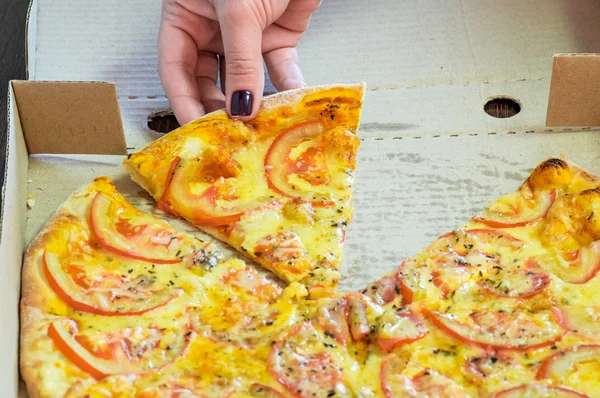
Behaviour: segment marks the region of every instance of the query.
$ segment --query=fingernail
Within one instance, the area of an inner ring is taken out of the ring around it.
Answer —
[[[305,88],[308,86],[307,85],[303,80],[299,79],[295,79],[287,78],[289,79],[284,79],[281,83],[283,90],[289,90],[294,89]]]
[[[253,100],[252,93],[249,91],[243,90],[245,91],[238,91],[234,92],[231,102],[231,116],[249,116],[252,112],[252,108]]]

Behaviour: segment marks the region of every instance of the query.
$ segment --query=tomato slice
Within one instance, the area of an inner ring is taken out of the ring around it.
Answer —
[[[334,338],[339,344],[346,345],[351,340],[351,336],[347,320],[346,300],[342,298],[337,298],[333,299],[329,299],[324,305],[319,306],[315,318],[315,325],[324,332],[325,336]]]
[[[346,295],[347,303],[347,322],[349,325],[352,338],[356,341],[361,341],[366,339],[370,331],[369,321],[367,311],[366,297],[359,293],[353,292]]]
[[[328,160],[330,150],[322,141],[318,145],[306,148],[298,157],[294,158],[293,154],[294,150],[299,150],[303,143],[312,140],[316,141],[326,133],[324,125],[319,121],[298,124],[281,133],[273,142],[266,155],[264,165],[265,174],[270,188],[274,191],[285,196],[311,203],[317,206],[331,206],[337,193],[343,193],[347,184],[341,184],[340,180],[347,181],[349,177],[345,175],[345,171],[339,167],[331,167]]]
[[[516,192],[504,196],[499,199],[487,207],[485,211],[473,218],[473,221],[478,222],[493,228],[514,228],[528,225],[544,218],[552,206],[556,198],[556,189],[543,191],[537,190],[533,190],[527,182]]]
[[[82,370],[99,380],[111,375],[126,374],[136,374],[156,371],[170,364],[184,355],[190,342],[195,335],[193,332],[173,332],[168,335],[163,330],[153,327],[148,328],[122,329],[115,332],[86,335],[78,334],[77,324],[71,320],[59,320],[51,323],[48,329],[48,335],[57,349],[63,353],[67,358]]]
[[[496,296],[520,299],[529,298],[544,291],[549,285],[551,281],[549,274],[539,269],[533,261],[512,263],[502,265],[501,258],[486,255],[482,253],[468,254],[464,256],[458,256],[454,253],[450,253],[444,264],[440,264],[431,271],[431,279],[433,284],[441,290],[442,297],[446,297],[463,286],[470,280],[476,280],[479,286],[487,292]],[[451,256],[455,257],[453,261],[448,261]]]
[[[401,281],[407,296],[413,294],[426,295],[428,287],[432,285],[439,289],[441,297],[445,298],[462,288],[469,282],[477,282],[485,291],[499,296],[513,298],[526,298],[542,292],[550,283],[550,276],[541,270],[532,262],[523,263],[517,254],[525,246],[524,242],[503,231],[480,229],[456,231],[443,235],[426,249],[421,255],[427,259],[411,259],[404,262],[401,268]]]
[[[489,293],[502,297],[517,298],[523,299],[531,297],[545,290],[549,285],[551,281],[550,276],[546,273],[537,268],[535,262],[528,261],[525,266],[516,268],[508,266],[494,265],[479,282],[480,286]]]
[[[435,325],[449,335],[463,342],[491,348],[523,351],[548,346],[560,339],[563,334],[562,330],[555,322],[551,311],[540,311],[533,314],[515,310],[493,309],[472,310],[464,311],[455,314],[451,313],[440,313],[424,309],[424,312]]]
[[[558,256],[546,256],[536,259],[549,271],[565,282],[575,284],[584,284],[588,282],[596,276],[600,270],[600,241],[595,241],[590,244],[581,248],[577,251],[568,255]]]
[[[406,305],[412,303],[415,299],[415,295],[422,291],[419,281],[420,272],[416,272],[418,265],[418,261],[413,258],[402,262],[399,272],[400,291],[402,295],[402,303]]]
[[[234,187],[228,183],[228,178],[219,177],[209,185],[202,179],[202,170],[198,170],[197,162],[189,161],[185,163],[179,158],[175,158],[171,167],[172,173],[169,173],[167,180],[168,185],[159,201],[161,203],[160,208],[183,218],[198,226],[223,226],[237,222],[244,212],[256,206],[258,202],[253,201],[241,203],[234,192]],[[196,182],[205,186],[201,193],[196,193],[191,190]]]
[[[408,392],[408,385],[411,381],[406,377],[401,374],[407,366],[407,359],[403,356],[392,355],[382,361],[380,371],[380,383],[382,391],[386,398],[402,397],[402,393]]]
[[[352,393],[344,383],[342,367],[337,364],[332,351],[336,350],[315,329],[309,321],[297,326],[275,343],[269,355],[268,362],[268,368],[273,377],[293,395],[299,397],[326,397],[330,396],[351,397]]]
[[[444,299],[460,288],[469,281],[473,275],[473,271],[468,260],[461,256],[453,263],[445,264],[441,264],[437,267],[431,270],[431,282],[441,291],[441,295]],[[456,256],[456,253],[450,254]]]
[[[536,384],[524,384],[497,392],[491,395],[490,398],[519,398],[523,397],[532,398],[589,398],[588,396],[566,387],[559,387]]]
[[[175,214],[174,210],[168,202],[168,196],[172,180],[176,172],[180,162],[180,156],[176,156],[172,161],[166,178],[163,192],[161,196],[157,202],[157,207],[161,210],[166,212]]]
[[[424,397],[442,397],[465,398],[469,396],[459,384],[433,370],[425,370],[411,378],[410,386],[410,390],[416,392],[418,397],[420,395]]]
[[[274,388],[258,383],[254,383],[249,387],[249,391],[253,397],[262,398],[285,398],[283,394]]]
[[[94,234],[105,249],[122,256],[158,264],[172,264],[181,262],[183,251],[186,251],[182,235],[157,218],[145,214],[135,209],[127,209],[121,204],[102,192],[98,192],[92,202],[90,214],[90,223]]]
[[[555,315],[562,327],[568,331],[572,331],[596,338],[600,337],[600,307],[596,306],[562,306],[555,308]]]
[[[536,379],[556,378],[557,379],[565,378],[572,372],[577,371],[578,365],[585,362],[594,362],[598,363],[600,359],[600,345],[583,344],[569,347],[550,356],[543,361],[536,375]]]
[[[74,310],[106,316],[124,316],[139,315],[163,306],[182,293],[182,289],[170,289],[152,284],[146,276],[133,277],[93,266],[81,266],[70,264],[63,269],[57,254],[45,251],[43,257],[43,267],[45,276],[54,292]]]
[[[509,368],[516,368],[521,366],[517,358],[514,353],[506,351],[486,351],[482,355],[468,359],[466,363],[466,370],[475,375],[484,378],[491,376],[493,374],[501,372]]]
[[[402,283],[400,277],[400,271],[395,272],[387,275],[379,280],[368,285],[361,293],[373,300],[377,305],[383,305],[397,301],[402,304],[403,298]],[[410,304],[407,302],[403,304]]]
[[[239,268],[233,268],[227,269],[225,273],[220,276],[220,280],[227,286],[227,288],[233,290],[233,294],[237,296],[245,296],[246,300],[263,303],[272,303],[282,292],[282,288],[261,274],[255,269],[245,264]]]
[[[411,343],[422,338],[427,334],[428,330],[420,320],[408,310],[404,310],[397,313],[387,312],[382,315],[379,320],[378,329],[377,343],[386,353],[401,345]]]
[[[411,377],[406,376],[400,373],[404,370],[405,361],[399,357],[393,356],[382,362],[380,377],[381,388],[385,397],[390,398],[431,397],[442,397],[465,398],[469,396],[459,384],[435,371],[430,369],[426,369],[419,373]]]
[[[201,398],[218,397],[227,398],[232,396],[235,392],[235,388],[230,385],[231,383],[227,381],[213,383],[208,385],[199,378],[195,377],[178,376],[178,377],[167,382],[162,381],[158,386],[153,386],[144,390],[136,395],[136,398]]]
[[[357,292],[350,292],[345,297],[339,298],[325,298],[323,303],[320,303],[316,312],[312,318],[316,326],[324,332],[325,336],[335,339],[339,343],[344,346],[352,340],[357,341],[365,340],[371,331],[371,323],[385,312],[382,308],[363,295]]]

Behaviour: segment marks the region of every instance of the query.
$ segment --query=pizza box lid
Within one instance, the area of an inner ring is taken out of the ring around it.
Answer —
[[[537,163],[548,157],[562,154],[591,171],[600,174],[597,158],[600,150],[598,94],[600,90],[600,23],[600,4],[594,0],[547,0],[488,2],[473,0],[430,0],[417,2],[330,0],[323,2],[299,46],[300,62],[308,85],[367,81],[367,90],[360,134],[361,140],[356,181],[356,212],[346,241],[343,289],[355,288],[393,268],[442,233],[460,225],[492,199],[515,189]],[[0,383],[6,396],[27,395],[18,385],[18,309],[21,259],[25,247],[60,203],[76,188],[100,174],[112,176],[120,189],[146,211],[153,205],[123,173],[119,165],[125,151],[134,152],[162,135],[148,128],[148,119],[169,107],[157,74],[157,42],[161,1],[33,0],[28,19],[27,52],[28,81],[13,82],[9,95],[9,144],[2,207],[0,251],[0,293],[3,304],[0,314],[0,348],[4,354],[0,366]],[[518,104],[519,112],[508,118],[494,118],[485,112],[486,103],[493,100],[514,114]],[[27,208],[28,193],[36,195],[35,207]],[[267,78],[266,93],[275,92]]]

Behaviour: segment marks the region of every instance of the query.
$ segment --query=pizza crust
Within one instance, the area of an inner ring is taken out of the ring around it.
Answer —
[[[277,93],[264,98],[259,109],[259,112],[267,112],[282,106],[287,106],[299,103],[303,97],[320,92],[335,89],[356,89],[362,91],[364,96],[366,85],[363,81],[362,83],[353,84],[323,85],[286,91]],[[222,110],[213,113],[221,112],[219,113],[226,113]]]
[[[46,391],[40,380],[39,373],[42,369],[40,365],[40,354],[46,354],[36,347],[40,345],[39,339],[50,341],[46,333],[48,325],[54,320],[60,318],[43,312],[42,308],[48,307],[48,302],[55,297],[55,293],[50,289],[41,269],[42,256],[46,245],[61,223],[70,219],[80,222],[78,217],[68,210],[68,205],[76,198],[94,191],[99,187],[107,184],[112,185],[107,177],[99,177],[72,194],[63,202],[42,228],[30,244],[25,254],[22,270],[21,297],[20,306],[20,373],[26,384],[29,395],[33,398],[54,395],[57,391]],[[57,357],[64,361],[64,357],[58,352]]]
[[[222,159],[229,156],[226,149],[213,142],[213,131],[227,133],[230,128],[235,152],[243,153],[246,148],[252,149],[252,159],[247,158],[240,159],[244,171],[238,193],[241,198],[258,196],[262,200],[257,209],[267,204],[266,197],[274,198],[287,206],[291,203],[290,194],[281,191],[267,182],[269,173],[258,166],[267,161],[271,146],[289,129],[302,128],[303,124],[317,121],[325,127],[326,134],[319,133],[320,144],[330,148],[336,163],[333,179],[344,179],[344,185],[329,197],[331,207],[337,208],[337,214],[315,207],[315,219],[322,220],[313,226],[309,217],[295,216],[281,218],[279,229],[262,230],[260,220],[250,220],[244,228],[243,236],[232,239],[215,226],[197,226],[200,230],[232,246],[244,256],[270,270],[289,283],[304,280],[308,285],[335,286],[339,277],[325,275],[329,272],[339,272],[344,231],[352,217],[352,180],[347,171],[355,169],[355,159],[359,141],[355,133],[358,129],[364,99],[365,83],[319,86],[282,92],[263,98],[257,117],[241,126],[239,121],[232,120],[223,109],[210,113],[175,130],[128,157],[122,164],[134,181],[148,192],[159,202],[159,208],[195,224],[193,213],[188,206],[177,202],[171,210],[169,205],[160,206],[170,201],[168,187],[183,184],[193,176],[185,174],[175,183],[169,181],[181,174],[172,171],[173,163],[179,161],[177,170],[183,174],[182,164],[189,165],[190,160],[199,160],[201,166],[219,173],[222,168],[229,168]],[[285,258],[286,254],[254,256],[256,244],[269,245],[278,240],[285,242],[289,239],[305,252],[294,264]],[[238,139],[253,134],[259,137],[255,143],[247,143],[253,139]],[[311,191],[298,191],[300,199]],[[338,228],[335,238],[330,231],[332,227]],[[318,198],[313,195],[314,203],[329,199]],[[241,225],[238,221],[230,221],[228,226]],[[242,213],[250,214],[254,209],[247,209]],[[327,271],[312,272],[326,267]],[[311,282],[306,278],[311,273]],[[255,180],[256,184],[246,183]],[[281,163],[279,158],[274,164]],[[310,223],[310,230],[306,227]]]
[[[284,106],[292,106],[299,103],[306,96],[333,89],[355,89],[362,92],[361,103],[364,99],[364,95],[366,84],[363,82],[357,84],[335,85],[323,85],[291,90],[280,92],[264,97],[259,108],[259,112],[265,113]],[[150,180],[143,176],[139,171],[138,167],[130,159],[131,154],[128,158],[123,161],[123,167],[130,175],[133,181],[139,185],[157,200],[162,196],[164,188],[161,183],[159,187],[149,183]],[[192,123],[202,120],[209,120],[215,117],[220,117],[224,116],[228,117],[225,109],[220,109],[207,114]],[[159,147],[163,141],[168,141],[171,137],[172,132],[164,135],[146,147],[153,146]],[[356,124],[360,124],[360,114]],[[164,166],[169,168],[170,164]],[[145,148],[139,151],[144,151]]]
[[[147,182],[147,181],[142,175],[134,164],[126,160],[123,163],[124,170],[129,173],[130,177],[134,182],[140,186],[147,192],[157,200],[161,195],[156,195],[154,191],[151,186]]]

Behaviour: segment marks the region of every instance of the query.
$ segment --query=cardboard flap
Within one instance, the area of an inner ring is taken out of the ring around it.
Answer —
[[[561,54],[554,57],[551,85],[546,122],[547,126],[600,126],[600,54]]]
[[[126,154],[126,146],[122,122],[114,84],[99,82],[59,82],[13,81],[12,84],[21,119],[24,137],[30,154],[107,154],[122,155]]]

